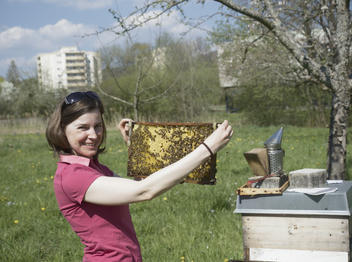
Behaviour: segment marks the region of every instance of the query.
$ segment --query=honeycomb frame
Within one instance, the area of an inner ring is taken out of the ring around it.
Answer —
[[[177,161],[191,152],[201,144],[216,128],[216,124],[210,123],[185,123],[151,122],[133,122],[130,134],[130,143],[128,149],[128,154],[127,175],[138,179],[142,179],[159,170]],[[214,156],[209,158],[205,162],[195,169],[185,178],[183,182],[197,184],[203,184],[214,185],[216,182],[215,173],[216,175],[216,153]]]

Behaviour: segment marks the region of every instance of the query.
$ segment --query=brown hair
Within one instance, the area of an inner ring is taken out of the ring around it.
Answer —
[[[72,104],[66,104],[64,100],[60,102],[53,113],[49,119],[46,130],[46,138],[49,145],[56,155],[63,154],[73,154],[73,153],[65,134],[65,130],[66,126],[84,114],[91,112],[98,109],[102,117],[103,135],[101,143],[98,150],[97,155],[105,150],[105,147],[100,148],[101,145],[105,143],[106,137],[106,128],[103,117],[104,110],[102,102],[98,99],[90,98],[92,97],[85,96],[80,100]]]

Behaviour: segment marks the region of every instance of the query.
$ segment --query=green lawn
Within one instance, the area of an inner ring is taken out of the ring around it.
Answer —
[[[242,153],[256,147],[263,147],[263,142],[280,127],[237,126],[234,122],[235,133],[229,145],[218,154],[217,171],[217,184],[213,186],[205,186],[190,184],[181,184],[155,199],[151,201],[131,205],[131,212],[142,250],[144,262],[167,261],[183,261],[206,262],[223,261],[242,258],[241,222],[240,215],[234,213],[236,201],[235,189],[245,183],[247,177],[252,175]],[[56,160],[48,149],[44,135],[39,133],[36,134],[0,134],[0,164],[2,168],[0,172],[0,261],[65,261],[81,261],[83,247],[58,210],[53,191],[53,177],[56,167]],[[285,127],[282,145],[286,152],[284,160],[284,168],[286,172],[302,168],[325,168],[328,128],[309,128]],[[125,177],[127,163],[127,150],[117,132],[108,131],[107,152],[101,156],[101,162]],[[347,149],[351,153],[351,145]]]

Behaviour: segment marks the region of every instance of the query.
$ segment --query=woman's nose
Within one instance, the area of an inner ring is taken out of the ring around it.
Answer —
[[[97,133],[95,129],[96,128],[90,128],[89,131],[88,136],[89,138],[93,138],[93,139],[97,138]]]

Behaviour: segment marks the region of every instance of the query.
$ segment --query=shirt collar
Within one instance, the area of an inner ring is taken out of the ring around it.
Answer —
[[[74,155],[60,155],[60,162],[63,162],[71,164],[81,164],[86,166],[90,166],[89,165],[92,160],[92,159],[80,156]]]

